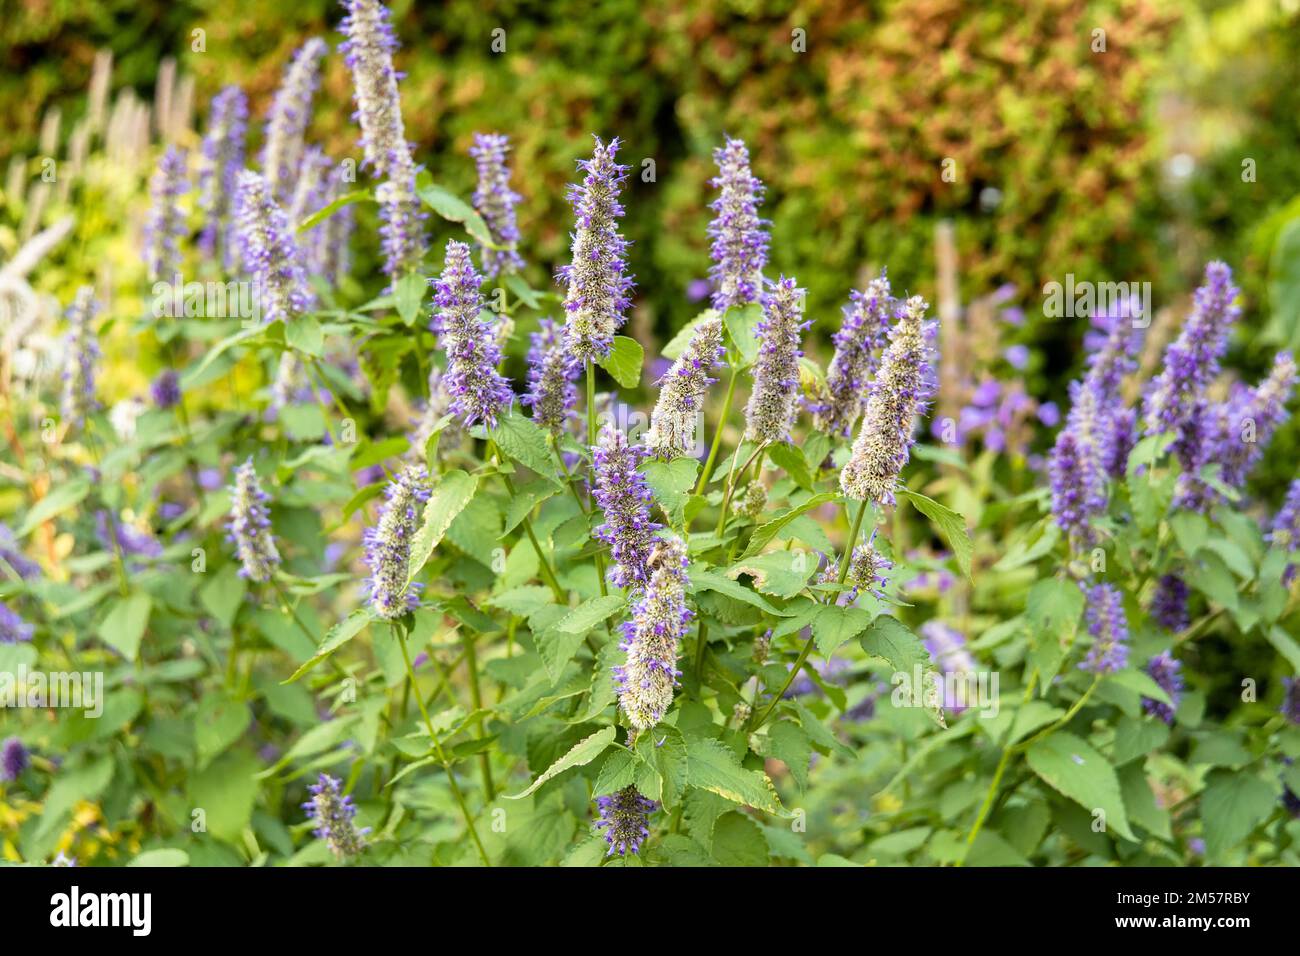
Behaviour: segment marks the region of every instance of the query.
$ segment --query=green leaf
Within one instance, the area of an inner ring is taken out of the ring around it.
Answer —
[[[973,545],[963,516],[956,512],[923,495],[903,488],[900,493],[937,526],[948,543],[960,569],[967,578],[971,579]]]
[[[1166,691],[1146,672],[1128,668],[1108,675],[1107,680],[1124,688],[1172,707],[1174,706],[1173,702]]]
[[[542,585],[525,585],[510,589],[489,599],[487,603],[492,606],[522,617],[528,617],[541,608],[555,603],[555,596],[550,588]]]
[[[412,326],[420,313],[423,300],[428,288],[428,281],[419,271],[411,271],[401,276],[394,284],[394,295],[397,311],[405,326]]]
[[[911,674],[916,666],[920,665],[923,671],[932,670],[932,665],[929,653],[920,638],[896,618],[882,614],[870,622],[870,628],[858,639],[862,649],[869,655],[883,659],[897,672]]]
[[[752,365],[758,355],[759,345],[756,328],[763,315],[761,306],[757,303],[750,303],[745,305],[727,309],[724,315],[724,321],[729,337],[742,366]]]
[[[345,619],[335,624],[326,635],[324,640],[311,658],[300,666],[284,683],[291,683],[299,678],[356,636],[375,618],[373,612],[366,606],[355,610]]]
[[[1207,856],[1215,861],[1243,840],[1273,812],[1277,798],[1276,789],[1250,773],[1215,769],[1208,777],[1206,788],[1200,799],[1200,815],[1205,836]]]
[[[118,651],[128,660],[134,661],[137,657],[142,638],[146,628],[152,606],[152,600],[148,594],[137,593],[114,601],[100,628],[100,636],[105,642]]]
[[[686,737],[687,763],[687,781],[693,787],[710,792],[733,802],[787,817],[791,815],[783,807],[770,780],[763,773],[743,768],[732,751],[715,739],[691,735]]]
[[[753,590],[738,583],[716,572],[693,566],[688,572],[694,591],[711,590],[747,603],[773,615],[785,616],[786,612],[779,610]]]
[[[817,569],[817,560],[807,551],[777,550],[756,555],[748,559],[744,559],[726,571],[726,576],[734,580],[741,574],[751,575],[755,587],[761,592],[785,599],[792,598],[801,592]]]
[[[417,193],[422,201],[443,219],[461,224],[474,239],[484,245],[495,248],[496,246],[486,225],[480,214],[467,203],[453,193],[438,185],[430,183],[417,185]]]
[[[232,563],[222,568],[199,590],[199,598],[204,608],[225,628],[229,628],[242,604],[247,591],[247,580],[239,575],[237,568]]]
[[[558,471],[549,450],[545,433],[530,419],[519,413],[513,406],[508,414],[498,419],[498,425],[486,433],[504,454],[517,461],[542,477],[562,487]]]
[[[200,767],[204,766],[240,739],[251,723],[252,716],[248,706],[245,702],[228,697],[221,693],[213,693],[202,696],[194,720],[194,731],[197,760]]]
[[[801,448],[790,443],[780,443],[769,446],[766,453],[768,458],[779,467],[785,470],[798,486],[808,491],[813,491],[813,477],[808,463]]]
[[[554,625],[555,629],[565,633],[582,636],[606,619],[624,608],[625,598],[619,595],[609,595],[590,599],[572,610]]]
[[[691,320],[679,330],[661,351],[662,357],[675,361],[681,357],[699,325],[705,322],[718,317],[719,313],[713,309],[707,309]]]
[[[319,321],[312,315],[298,315],[286,324],[285,335],[286,344],[297,350],[317,358],[322,357],[324,342],[324,333]]]
[[[189,792],[191,806],[203,810],[208,833],[223,841],[234,843],[240,839],[244,830],[249,824],[258,789],[258,782],[254,775],[259,770],[259,763],[253,755],[235,752],[223,757],[197,773],[190,781]]]
[[[837,648],[864,631],[873,622],[873,615],[865,609],[852,606],[829,605],[821,608],[812,622],[813,637],[820,654],[829,658]]]
[[[17,537],[22,538],[48,520],[77,504],[87,496],[90,490],[89,481],[81,476],[65,483],[55,486],[52,490],[27,512],[26,516],[16,532]]]
[[[626,336],[614,336],[610,354],[596,363],[603,367],[623,388],[632,389],[639,386],[644,358],[644,349],[636,340]]]
[[[140,853],[125,865],[130,867],[165,868],[185,867],[189,865],[190,859],[188,853],[181,849],[175,848],[158,848]]]
[[[312,228],[331,216],[339,209],[347,205],[364,201],[372,201],[373,197],[368,189],[359,189],[343,195],[301,221],[297,228],[297,233],[302,233]]]
[[[700,462],[692,458],[680,457],[667,462],[656,458],[645,460],[639,469],[646,479],[648,485],[674,527],[681,527],[684,523],[684,511],[694,485]]]
[[[783,528],[802,515],[825,504],[839,500],[839,493],[824,492],[813,496],[805,501],[755,529],[742,556],[742,560],[759,553],[780,533]]]
[[[200,380],[202,375],[212,363],[226,351],[238,344],[263,335],[265,331],[265,327],[261,325],[252,325],[220,340],[215,346],[204,351],[203,357],[197,365],[185,371],[182,376],[182,387],[187,388],[191,387]]]
[[[770,856],[767,840],[759,826],[750,818],[738,812],[731,812],[720,817],[715,825],[711,855],[720,865],[728,867],[762,867],[768,865]]]
[[[811,744],[808,734],[800,725],[788,720],[782,720],[773,724],[768,731],[773,756],[785,763],[800,790],[806,790],[808,783],[808,775],[811,752]]]
[[[1112,766],[1085,741],[1067,732],[1057,731],[1032,745],[1026,752],[1026,760],[1032,770],[1051,787],[1080,805],[1090,814],[1103,811],[1106,827],[1128,840],[1137,840],[1130,828],[1117,776]]]
[[[520,799],[531,794],[548,781],[569,769],[588,764],[603,752],[613,742],[616,735],[616,727],[610,726],[602,729],[578,742],[564,755],[557,760],[522,792],[512,795],[504,795],[504,799]]]
[[[476,494],[478,478],[458,469],[452,469],[442,474],[424,507],[421,524],[412,540],[407,579],[408,586],[422,569],[452,523]]]

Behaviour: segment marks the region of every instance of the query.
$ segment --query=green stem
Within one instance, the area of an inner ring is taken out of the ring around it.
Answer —
[[[720,448],[724,431],[732,405],[739,372],[739,367],[732,367],[724,402],[709,453],[695,489],[695,494],[702,495],[712,474]]]
[[[492,865],[475,827],[473,818],[438,737],[435,732],[426,706],[416,684],[416,678],[404,637],[394,626],[393,634],[401,649],[408,677],[416,690],[415,697],[437,757],[443,768],[448,780],[452,794],[460,809],[472,840],[484,865],[490,867]]]
[[[473,636],[468,633],[467,629],[462,629],[461,634],[470,686],[471,700],[474,708],[477,712],[482,709],[482,701]],[[486,795],[489,802],[495,799],[496,793],[493,782],[488,754],[485,750],[479,754],[480,768]],[[481,740],[484,735],[484,723],[481,714],[475,722],[478,735]]]
[[[844,584],[850,567],[853,553],[857,545],[861,527],[869,503],[865,500],[860,503],[857,513],[853,519],[850,533],[840,565],[838,573],[838,583]]]
[[[546,584],[551,588],[558,604],[567,605],[568,597],[561,586],[555,573],[532,527],[531,519],[526,515],[522,521],[522,525],[538,557],[541,575]],[[493,441],[488,439],[488,454],[493,457],[499,467],[503,462],[503,456]],[[512,499],[517,493],[510,476],[501,471],[500,475]]]
[[[731,468],[728,475],[725,492],[718,524],[714,533],[719,536],[723,533],[728,515],[730,504],[734,493],[736,472],[735,465],[736,459],[733,455]],[[752,463],[765,451],[766,442],[759,445],[740,469],[742,477]]]

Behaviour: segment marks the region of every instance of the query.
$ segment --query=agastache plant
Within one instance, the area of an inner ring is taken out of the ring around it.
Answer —
[[[414,464],[405,467],[388,485],[385,492],[386,499],[376,525],[366,530],[364,537],[366,564],[370,571],[368,587],[370,605],[375,614],[385,620],[396,620],[419,605],[420,582],[407,583],[412,539],[416,533],[423,504],[430,496],[428,473],[424,465]]]
[[[928,304],[921,297],[911,297],[902,307],[868,396],[859,431],[850,456],[841,473],[840,484],[845,495],[853,499],[892,505],[902,469],[906,465],[914,439],[915,420],[924,409],[933,389],[932,375],[934,324],[925,320]]]
[[[645,445],[650,455],[664,459],[670,459],[690,453],[695,446],[695,432],[702,412],[704,396],[709,386],[716,381],[707,374],[721,361],[725,351],[723,344],[723,326],[721,318],[710,318],[700,323],[696,328],[685,350],[659,381],[660,394],[651,418],[651,426],[645,437]]]
[[[728,137],[724,145],[714,150],[713,159],[720,173],[709,182],[720,194],[709,205],[716,215],[708,227],[713,265],[710,272],[713,283],[712,304],[718,311],[759,301],[763,288],[763,270],[767,262],[769,222],[759,217],[757,211],[766,190],[761,181],[752,174],[747,147],[741,140]]]
[[[469,151],[477,166],[477,185],[473,197],[473,205],[483,218],[496,248],[482,246],[481,253],[484,274],[489,278],[516,273],[524,267],[524,261],[516,249],[520,238],[515,209],[522,197],[510,188],[510,170],[506,159],[510,148],[508,136],[500,134],[474,133],[474,144]]]
[[[825,394],[812,406],[815,427],[829,434],[844,438],[849,438],[867,400],[869,382],[877,367],[877,354],[884,345],[897,304],[891,295],[891,286],[884,272],[860,291],[854,290],[844,311],[844,319],[841,327],[834,337],[835,352],[826,374]]]
[[[236,469],[234,481],[230,489],[231,505],[229,524],[229,539],[234,545],[241,565],[240,576],[257,583],[270,583],[281,559],[272,534],[268,505],[269,496],[262,488],[251,458]]]
[[[563,326],[548,317],[539,321],[538,329],[531,334],[528,358],[528,392],[521,397],[521,403],[531,407],[533,419],[539,426],[558,436],[569,422],[577,403],[577,390],[576,379],[582,366],[568,350],[564,340]]]
[[[1093,642],[1079,668],[1098,674],[1114,673],[1124,669],[1128,658],[1128,626],[1123,604],[1123,593],[1113,585],[1104,583],[1085,588],[1087,630]]]
[[[756,328],[760,351],[753,367],[753,387],[745,412],[745,440],[765,444],[783,442],[789,439],[798,411],[799,360],[802,332],[808,325],[803,319],[803,290],[798,288],[794,279],[782,276],[763,298],[764,316]]]
[[[513,395],[509,384],[497,369],[501,356],[494,323],[482,320],[483,301],[481,292],[482,278],[475,270],[468,245],[451,239],[447,245],[443,272],[435,282],[434,315],[431,328],[435,330],[448,357],[445,385],[452,398],[450,409],[466,427],[482,422],[489,428],[495,428],[499,416],[509,409]]]
[[[656,802],[642,796],[635,786],[629,786],[608,795],[603,795],[596,798],[599,817],[596,827],[604,831],[604,837],[608,846],[607,856],[619,855],[624,856],[637,854],[644,840],[649,836],[648,817],[658,806]]]
[[[647,562],[650,577],[632,603],[630,619],[624,623],[621,647],[626,656],[624,663],[614,669],[620,707],[635,731],[648,730],[662,720],[671,704],[679,672],[676,666],[680,641],[685,635],[693,615],[686,603],[686,570],[688,562],[684,543],[674,535],[656,543]]]
[[[595,480],[593,498],[604,514],[604,522],[593,530],[593,536],[609,546],[612,562],[607,572],[609,581],[618,587],[636,587],[648,584],[650,572],[649,560],[656,541],[655,533],[661,526],[650,518],[650,505],[653,499],[645,478],[637,468],[647,455],[643,446],[629,444],[626,435],[611,423],[605,426],[593,451]]]
[[[198,181],[198,205],[206,218],[199,239],[199,249],[206,255],[219,255],[222,264],[229,270],[236,263],[236,245],[233,240],[235,199],[238,173],[244,167],[248,111],[247,98],[239,86],[227,86],[212,98],[207,128],[201,147],[203,160]]]
[[[277,202],[287,203],[292,194],[303,153],[305,135],[312,116],[312,100],[319,82],[320,63],[328,52],[328,46],[322,38],[311,38],[300,47],[287,69],[269,111],[264,133],[264,144],[260,159],[261,168],[271,195]]]
[[[340,46],[353,78],[355,114],[361,128],[365,164],[383,181],[376,192],[383,224],[381,232],[386,274],[393,280],[416,268],[426,251],[425,217],[415,193],[416,166],[406,137],[398,88],[399,73],[394,68],[392,56],[399,45],[391,26],[389,10],[378,0],[343,0],[347,14],[339,26],[347,38]]]
[[[185,211],[180,204],[180,197],[190,190],[187,174],[188,150],[171,144],[164,152],[150,182],[151,207],[145,230],[145,247],[144,260],[149,281],[168,280],[179,270],[181,262],[180,240],[189,234]]]
[[[570,352],[581,362],[591,362],[606,358],[612,349],[614,335],[624,323],[633,285],[632,277],[626,274],[626,252],[628,244],[618,230],[618,221],[625,212],[618,198],[630,167],[617,164],[614,159],[620,146],[617,137],[606,144],[597,137],[592,157],[577,164],[584,175],[583,182],[570,186],[568,197],[574,208],[575,228],[572,238],[572,261],[558,270],[559,283],[565,288],[564,306],[566,311],[565,337]]]
[[[288,321],[308,310],[312,301],[300,250],[283,211],[271,195],[264,179],[255,172],[245,171],[240,174],[238,185],[238,235],[244,264],[255,280],[258,306],[262,322]]]

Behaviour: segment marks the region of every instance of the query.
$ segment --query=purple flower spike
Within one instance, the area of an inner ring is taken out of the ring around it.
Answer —
[[[501,248],[494,249],[483,247],[481,253],[484,274],[489,278],[517,272],[524,267],[524,261],[516,250],[520,238],[515,209],[522,197],[510,188],[510,170],[507,164],[510,140],[505,135],[474,133],[474,144],[468,152],[476,162],[477,187],[472,199],[474,207],[481,215],[495,244]]]
[[[37,563],[26,557],[8,525],[0,523],[0,579],[5,576],[6,571],[12,571],[19,579],[28,580],[41,576],[41,568]]]
[[[325,841],[336,858],[342,859],[358,855],[366,848],[365,835],[369,832],[368,828],[358,829],[354,822],[356,811],[350,796],[343,795],[340,780],[322,772],[318,779],[318,783],[308,788],[313,797],[302,805],[316,825],[313,835]]]
[[[29,755],[27,749],[17,737],[9,737],[0,746],[0,780],[11,782],[17,780],[29,764]]]
[[[1163,370],[1147,393],[1143,416],[1146,431],[1151,434],[1178,432],[1192,415],[1208,384],[1218,375],[1220,360],[1226,348],[1228,333],[1240,314],[1240,307],[1234,304],[1240,292],[1233,283],[1231,270],[1225,263],[1215,261],[1208,264],[1205,271],[1205,283],[1195,292],[1193,312],[1186,321],[1177,339],[1166,348]]]
[[[468,245],[452,240],[447,243],[444,270],[435,283],[434,315],[430,328],[435,331],[448,358],[448,368],[444,383],[452,397],[450,409],[466,427],[482,421],[488,428],[495,428],[499,416],[509,409],[513,396],[509,383],[497,370],[501,355],[494,323],[480,319],[483,306],[481,291],[482,277],[475,271]]]
[[[605,831],[604,835],[609,848],[606,856],[636,854],[649,834],[647,818],[658,807],[657,803],[642,796],[633,785],[611,794],[595,798],[600,818],[595,826]]]
[[[594,498],[604,514],[604,522],[593,531],[594,537],[610,546],[612,561],[607,573],[609,581],[618,587],[639,587],[649,582],[649,560],[655,541],[655,533],[661,526],[650,519],[651,492],[638,467],[647,454],[641,445],[629,445],[623,432],[609,423],[602,431],[593,452],[595,476]]]
[[[185,213],[179,203],[179,197],[189,190],[189,183],[186,178],[188,151],[172,144],[167,147],[151,179],[150,190],[152,204],[145,231],[145,263],[149,281],[170,280],[180,267],[181,259],[179,240],[189,234]]]
[[[319,82],[320,62],[328,52],[328,46],[322,38],[312,38],[301,46],[285,71],[283,79],[271,106],[265,128],[264,146],[260,159],[260,164],[271,195],[277,202],[286,203],[293,192],[297,172],[303,155],[305,133],[312,117],[311,104]]]
[[[708,374],[722,359],[725,352],[723,344],[723,324],[721,318],[712,318],[700,323],[696,328],[685,350],[659,381],[660,395],[652,415],[650,428],[645,437],[645,444],[650,455],[664,459],[669,459],[688,454],[694,449],[697,421],[701,417],[703,398],[709,386],[715,382]]]
[[[564,342],[563,327],[551,319],[540,319],[538,331],[531,334],[528,359],[529,373],[529,390],[520,401],[532,408],[534,422],[557,435],[563,431],[577,404],[577,388],[575,381],[582,367],[568,351]]]
[[[240,575],[253,582],[262,583],[270,581],[281,559],[270,531],[271,525],[269,511],[266,504],[270,498],[262,489],[250,456],[235,472],[235,480],[230,490],[232,503],[229,527],[229,540],[234,544],[241,563]]]
[[[825,393],[813,407],[815,427],[831,435],[848,439],[867,401],[869,380],[876,370],[878,353],[883,347],[887,338],[891,318],[898,305],[892,297],[889,282],[883,270],[881,275],[871,281],[863,291],[852,291],[849,304],[844,309],[844,319],[841,327],[834,337],[835,352],[827,372]]]
[[[1128,650],[1128,627],[1123,605],[1123,596],[1117,588],[1108,584],[1099,584],[1089,588],[1084,588],[1087,599],[1086,616],[1089,634],[1093,637],[1093,644],[1079,668],[1097,674],[1114,673],[1124,668],[1127,662]]]
[[[365,561],[371,573],[368,583],[369,599],[372,608],[378,616],[386,620],[398,619],[419,605],[419,593],[422,586],[418,581],[407,585],[411,542],[418,528],[423,503],[430,497],[428,473],[424,466],[416,464],[405,467],[389,485],[377,525],[364,532]]]
[[[28,643],[32,638],[35,629],[28,624],[14,611],[5,604],[0,603],[0,644],[7,644]]]
[[[378,0],[343,0],[347,13],[339,27],[347,38],[339,47],[353,76],[355,115],[361,127],[364,162],[378,178],[386,180],[377,191],[383,225],[381,231],[386,273],[393,280],[417,268],[426,250],[425,215],[415,194],[416,167],[405,134],[397,83],[400,75],[394,68],[392,56],[398,45],[390,23],[390,11]]]
[[[1173,703],[1172,707],[1167,704],[1147,697],[1142,697],[1142,706],[1147,713],[1157,717],[1168,725],[1173,723],[1175,711],[1180,701],[1184,685],[1181,673],[1181,662],[1174,658],[1169,651],[1163,651],[1148,662],[1146,672],[1169,696]]]
[[[606,358],[611,351],[614,335],[624,323],[633,285],[632,277],[625,274],[627,242],[618,231],[618,221],[625,212],[617,197],[626,179],[629,167],[615,163],[614,158],[620,146],[617,137],[606,144],[596,137],[592,158],[578,162],[579,168],[585,175],[582,184],[569,186],[568,198],[574,208],[576,228],[572,238],[572,256],[570,264],[561,267],[556,276],[566,290],[564,305],[567,317],[564,336],[570,351],[581,363]]]
[[[280,320],[288,321],[306,311],[311,306],[312,298],[308,288],[301,254],[283,211],[271,196],[264,179],[253,171],[243,171],[239,178],[237,211],[238,221],[238,234],[244,265],[256,281],[256,300],[262,321],[267,324]]]
[[[795,279],[782,276],[775,284],[771,292],[763,296],[764,317],[756,327],[760,351],[753,367],[753,387],[745,412],[746,426],[745,441],[773,443],[788,441],[798,412],[800,346],[802,332],[809,324],[803,320],[803,290],[798,288]]]
[[[151,396],[156,406],[161,409],[169,409],[178,404],[181,398],[181,391],[178,377],[175,371],[165,368],[150,385]]]
[[[929,305],[918,295],[909,299],[903,305],[869,392],[858,436],[839,479],[842,489],[849,498],[893,505],[900,473],[909,460],[916,418],[925,408],[934,388],[933,375],[935,324],[924,319]]]
[[[1150,612],[1152,619],[1161,627],[1176,633],[1186,629],[1190,623],[1187,603],[1189,595],[1188,585],[1177,574],[1165,574],[1158,579],[1155,592],[1152,598]]]
[[[623,640],[620,645],[626,656],[625,662],[614,669],[621,709],[637,732],[652,728],[662,719],[671,703],[679,672],[676,665],[680,640],[684,637],[693,615],[686,603],[686,570],[688,563],[685,545],[679,538],[673,536],[656,543],[647,563],[650,572],[649,581],[633,602],[631,617],[623,626]]]
[[[719,196],[709,205],[716,215],[707,230],[712,242],[711,254],[713,265],[710,272],[715,288],[712,298],[713,307],[720,311],[758,301],[762,292],[763,270],[766,265],[769,239],[766,228],[771,224],[758,216],[757,209],[763,198],[765,187],[751,172],[748,151],[743,141],[728,137],[724,146],[714,150],[713,157],[720,173],[709,184],[720,190]]]
[[[244,167],[248,112],[247,97],[238,86],[227,86],[212,98],[207,129],[201,148],[203,162],[199,177],[199,207],[206,217],[198,246],[205,256],[217,254],[227,271],[236,265],[236,246],[233,239],[235,199],[238,173]]]
[[[61,412],[64,420],[79,428],[87,416],[99,407],[96,395],[95,364],[101,354],[96,336],[92,326],[98,307],[92,287],[87,285],[79,288],[73,303],[67,311],[69,330],[66,343]]]

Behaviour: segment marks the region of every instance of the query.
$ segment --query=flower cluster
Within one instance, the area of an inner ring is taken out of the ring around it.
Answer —
[[[234,544],[241,563],[240,575],[251,581],[262,583],[270,581],[281,559],[270,530],[271,523],[267,502],[270,496],[262,490],[251,457],[236,469],[234,482],[231,487],[231,509],[229,527],[229,540]]]
[[[424,214],[415,193],[416,168],[404,129],[398,86],[399,73],[395,70],[392,57],[398,45],[390,23],[390,11],[378,0],[343,0],[347,13],[339,27],[347,38],[339,47],[352,74],[356,116],[361,127],[365,163],[383,182],[376,192],[383,224],[381,228],[386,273],[393,280],[417,267],[426,249]]]
[[[558,279],[566,290],[564,304],[567,316],[565,334],[569,350],[581,363],[606,358],[611,350],[615,333],[623,325],[633,283],[632,277],[625,274],[627,242],[618,231],[618,221],[625,212],[617,197],[627,177],[628,167],[615,163],[614,158],[620,146],[617,137],[606,144],[596,137],[592,158],[578,162],[579,168],[585,175],[581,185],[570,185],[568,197],[574,208],[576,228],[572,238],[572,261],[558,270]]]
[[[798,288],[794,279],[782,276],[763,298],[764,317],[756,327],[760,351],[753,367],[753,388],[745,410],[745,440],[761,443],[777,443],[789,440],[798,410],[799,365],[801,336],[808,323],[803,320],[803,290]]]
[[[263,177],[252,171],[243,171],[238,179],[237,234],[245,267],[252,275],[256,283],[257,305],[262,322],[288,321],[307,310],[312,300],[307,283],[302,257],[284,212],[272,196]]]
[[[69,331],[67,336],[61,409],[63,418],[74,427],[80,427],[86,417],[99,407],[96,396],[95,363],[101,355],[97,338],[92,326],[98,307],[92,286],[82,286],[77,292],[73,302],[67,312]]]
[[[1088,631],[1094,641],[1079,668],[1098,674],[1113,673],[1123,669],[1127,665],[1128,651],[1128,626],[1123,604],[1123,596],[1119,589],[1110,584],[1103,583],[1084,588],[1087,599],[1086,616]]]
[[[757,209],[763,198],[764,186],[751,172],[748,151],[743,141],[728,137],[723,146],[714,150],[713,158],[720,172],[709,184],[721,192],[709,206],[717,214],[707,229],[712,242],[713,306],[720,311],[757,301],[763,289],[763,269],[766,264],[769,238],[766,229],[770,224],[758,216]]]
[[[923,411],[934,387],[932,369],[935,330],[934,323],[924,320],[929,305],[921,297],[911,297],[903,304],[867,399],[858,436],[840,478],[841,488],[849,498],[892,504],[901,471],[908,461],[917,415]]]
[[[854,290],[844,311],[843,323],[834,337],[835,352],[827,371],[824,395],[813,406],[815,428],[832,435],[848,439],[864,407],[868,392],[868,382],[876,370],[877,356],[887,338],[891,319],[897,308],[886,273],[870,281],[863,291]]]
[[[644,477],[637,468],[647,455],[643,446],[629,444],[624,433],[612,424],[606,424],[593,450],[595,481],[594,498],[604,515],[604,522],[592,531],[595,538],[609,545],[612,561],[607,573],[609,581],[618,587],[640,586],[648,583],[650,575],[649,560],[655,541],[655,533],[661,526],[650,519],[651,493]]]
[[[657,541],[648,560],[649,580],[633,602],[630,619],[623,626],[624,637],[620,647],[626,654],[625,662],[614,669],[620,705],[630,724],[638,731],[649,729],[662,720],[673,699],[673,692],[679,672],[676,666],[679,645],[693,616],[686,603],[686,569],[688,565],[685,545],[676,535]]]
[[[33,627],[25,622],[17,613],[5,604],[0,603],[0,644],[13,644],[29,642],[32,638],[34,631]]]
[[[165,369],[154,379],[150,386],[150,393],[155,405],[160,409],[170,409],[179,403],[181,399],[181,389],[177,373],[171,369]]]
[[[167,146],[152,177],[150,185],[151,207],[145,230],[145,248],[144,259],[149,280],[170,279],[180,266],[179,240],[189,232],[184,209],[180,206],[180,197],[190,189],[186,178],[188,151],[175,145]]]
[[[524,262],[517,249],[520,236],[516,221],[515,208],[522,197],[510,188],[510,170],[505,159],[510,148],[508,137],[504,135],[476,133],[469,154],[476,162],[477,186],[472,198],[474,208],[480,213],[497,248],[482,247],[481,252],[484,273],[489,278],[516,272],[523,268]]]
[[[642,796],[635,786],[629,786],[612,794],[596,797],[599,818],[596,827],[604,830],[604,836],[608,846],[607,856],[636,854],[645,838],[650,834],[646,818],[659,806],[656,802]]]
[[[1169,651],[1164,651],[1150,659],[1145,671],[1169,697],[1173,706],[1148,697],[1142,697],[1142,706],[1147,713],[1155,716],[1167,724],[1172,724],[1175,711],[1179,703],[1184,684],[1181,672],[1181,662],[1174,658]]]
[[[419,605],[420,582],[407,583],[412,540],[418,528],[421,506],[430,496],[427,470],[423,465],[415,464],[406,467],[391,481],[385,492],[386,500],[376,525],[366,530],[364,537],[366,564],[370,571],[368,586],[370,604],[376,614],[386,620],[396,620]]]
[[[8,737],[0,746],[0,780],[11,782],[17,780],[29,764],[29,755],[27,749],[17,737]]]
[[[529,390],[521,399],[522,403],[531,407],[533,420],[540,426],[558,435],[562,432],[577,404],[577,387],[575,381],[582,366],[569,352],[564,342],[563,326],[548,317],[539,321],[538,330],[531,334],[528,358],[528,374]]]
[[[1161,576],[1157,581],[1150,607],[1151,618],[1161,627],[1173,632],[1185,630],[1190,624],[1188,606],[1189,588],[1180,575],[1169,573]]]
[[[328,52],[328,45],[320,38],[311,38],[299,48],[288,67],[268,113],[260,162],[270,195],[278,202],[285,203],[292,194],[303,156],[305,133],[312,117],[311,104],[319,81],[320,63]]]
[[[236,248],[232,234],[237,177],[240,170],[244,167],[248,110],[247,97],[238,86],[227,86],[212,98],[206,132],[201,147],[203,162],[199,176],[199,207],[206,217],[199,239],[199,248],[206,257],[219,253],[222,264],[228,269],[234,266]]]
[[[317,783],[308,788],[312,798],[301,805],[316,824],[314,835],[325,841],[336,858],[341,859],[358,855],[365,849],[365,835],[369,832],[368,828],[358,829],[354,822],[356,811],[350,796],[343,794],[340,780],[327,774],[321,773]]]
[[[695,431],[705,392],[715,380],[707,375],[721,360],[725,352],[722,342],[723,327],[721,318],[710,318],[697,326],[685,350],[658,383],[661,390],[651,418],[651,426],[644,439],[649,455],[665,459],[670,459],[691,453],[695,443]]]
[[[466,427],[482,421],[490,428],[495,427],[499,416],[509,408],[513,395],[509,384],[496,368],[502,359],[494,324],[482,320],[481,278],[475,270],[468,245],[451,239],[447,244],[444,269],[435,283],[435,313],[430,327],[437,333],[449,361],[444,384],[452,397],[450,409]]]

